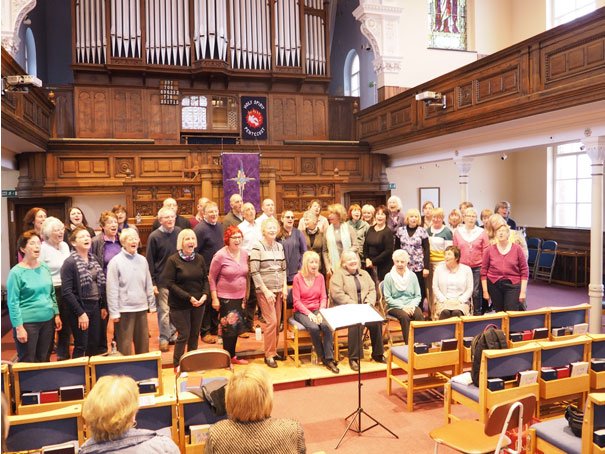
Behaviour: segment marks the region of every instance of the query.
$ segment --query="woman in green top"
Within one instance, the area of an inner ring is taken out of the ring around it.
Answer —
[[[37,233],[33,229],[23,233],[18,241],[18,249],[23,255],[23,260],[9,271],[7,283],[8,305],[19,362],[44,362],[49,360],[50,345],[54,337],[54,330],[61,330],[61,323],[50,271],[39,259],[41,247],[41,242]]]

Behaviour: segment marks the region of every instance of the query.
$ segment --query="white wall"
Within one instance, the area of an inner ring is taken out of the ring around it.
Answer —
[[[485,208],[493,209],[496,202],[507,199],[512,205],[512,216],[519,225],[542,226],[546,225],[546,149],[541,148],[523,152],[509,153],[508,159],[503,161],[498,154],[474,157],[469,175],[468,195],[469,199],[479,211]],[[419,187],[439,187],[441,204],[446,214],[460,203],[460,192],[458,180],[458,170],[453,161],[441,161],[443,162],[387,169],[388,180],[397,184],[397,189],[392,191],[393,195],[399,196],[402,200],[404,208],[419,207],[418,192]]]
[[[428,39],[428,2],[422,0],[406,1],[400,24],[403,53],[401,83],[403,87],[413,87],[477,60],[476,52],[455,51],[427,49]]]
[[[72,206],[77,206],[82,210],[89,224],[93,229],[98,230],[99,228],[98,222],[101,212],[105,210],[110,210],[114,205],[119,204],[126,206],[126,200],[125,196],[76,196],[78,195],[72,197]],[[128,213],[129,217],[132,217],[137,214]]]

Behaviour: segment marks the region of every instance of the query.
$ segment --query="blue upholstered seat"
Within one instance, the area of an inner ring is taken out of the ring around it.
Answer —
[[[559,418],[548,421],[541,422],[532,426],[536,431],[537,436],[565,452],[568,454],[581,454],[582,448],[582,439],[574,435],[569,427],[567,420],[564,418]]]
[[[476,402],[479,402],[480,392],[479,388],[473,384],[467,385],[453,381],[450,381],[452,389],[469,398]]]
[[[391,348],[392,355],[399,359],[407,363],[409,360],[408,350],[408,346],[406,345],[402,345],[404,346],[396,346]]]

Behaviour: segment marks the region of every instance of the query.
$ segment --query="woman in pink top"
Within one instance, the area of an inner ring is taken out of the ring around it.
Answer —
[[[484,298],[491,299],[495,311],[525,310],[526,292],[528,280],[528,267],[526,258],[521,247],[510,240],[510,229],[506,224],[499,227],[496,231],[496,243],[488,247],[484,253],[481,271],[481,279]]]
[[[242,312],[246,304],[245,299],[248,292],[248,253],[241,247],[243,240],[243,235],[237,226],[230,226],[224,233],[225,246],[214,255],[209,270],[209,283],[213,308],[218,311],[220,316],[219,325],[222,335],[224,349],[228,351],[232,359],[232,364],[246,364],[249,362],[236,356],[236,345],[238,336],[245,331],[244,319]]]
[[[481,315],[482,311],[481,282],[481,269],[483,258],[483,253],[489,245],[489,238],[483,228],[477,226],[477,212],[473,207],[469,207],[465,210],[464,219],[464,223],[454,230],[453,240],[453,244],[460,249],[460,263],[470,267],[473,275],[473,291],[472,295],[473,315]]]
[[[303,256],[301,270],[295,275],[292,288],[294,319],[305,327],[310,334],[315,351],[326,367],[335,374],[340,372],[334,360],[333,349],[333,335],[329,326],[319,313],[320,309],[327,307],[327,297],[325,283],[323,275],[319,273],[320,257],[315,251],[306,251]]]

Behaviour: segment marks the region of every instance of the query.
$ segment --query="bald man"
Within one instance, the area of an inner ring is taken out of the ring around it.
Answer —
[[[230,204],[231,210],[227,213],[223,219],[223,225],[225,230],[233,225],[238,226],[244,220],[242,212],[243,202],[243,198],[238,194],[236,193],[231,195],[230,200]]]
[[[178,215],[178,206],[177,201],[173,198],[168,198],[163,201],[163,208],[167,208],[171,209],[175,212],[176,216],[175,225],[181,229],[191,228],[189,220],[182,216]],[[154,230],[160,227],[160,223],[158,219],[156,219],[153,224],[152,228]]]
[[[272,199],[268,198],[264,199],[261,205],[261,208],[263,212],[256,220],[255,222],[259,228],[264,220],[270,217],[275,217],[275,203]]]

